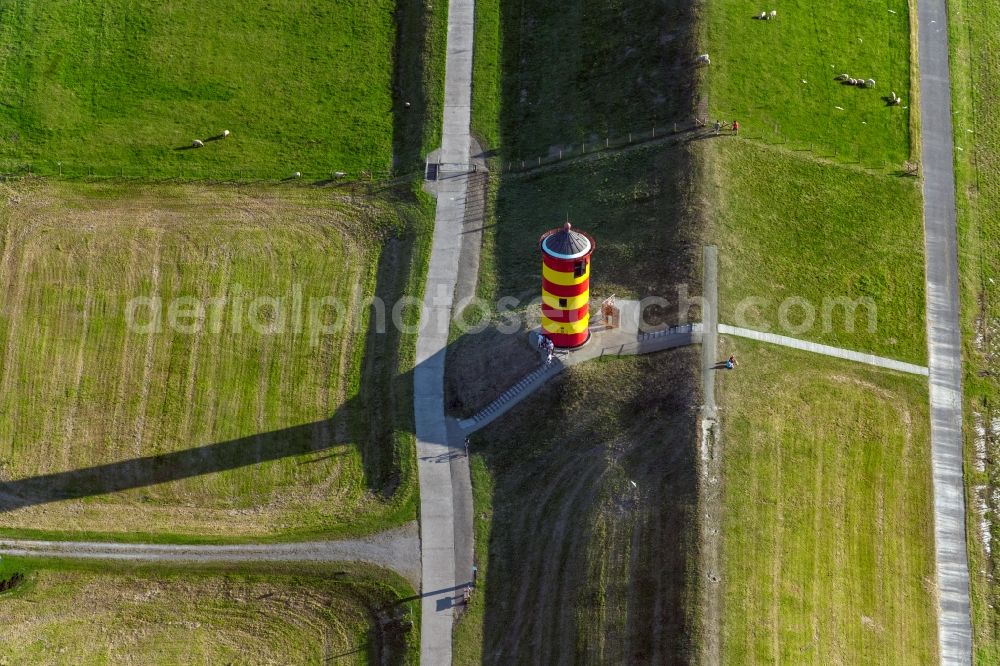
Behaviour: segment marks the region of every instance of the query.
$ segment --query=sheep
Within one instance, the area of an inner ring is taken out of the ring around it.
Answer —
[[[228,130],[223,130],[222,135],[223,138],[225,138],[229,136],[230,135],[230,131]]]
[[[866,87],[867,85],[865,80],[863,79],[857,79],[857,84],[855,84],[859,87]]]
[[[346,177],[346,172],[340,171],[335,171],[333,174],[334,178],[340,179]]]
[[[709,54],[704,54],[698,55],[696,59],[696,63],[703,64],[711,64]]]
[[[865,82],[865,87],[868,88],[874,88],[876,84],[875,80],[873,79],[867,79]]]
[[[293,178],[299,178],[302,176],[301,172],[297,171],[293,173]]]
[[[847,81],[848,84],[852,86],[858,85],[857,84],[857,79],[853,78],[849,78]]]
[[[847,81],[850,77],[848,74],[844,73],[837,75],[835,78],[836,81]]]
[[[769,16],[770,19],[775,19],[777,14],[777,11],[775,10],[771,10]]]
[[[195,148],[200,148],[204,146],[204,142],[198,139],[196,139],[192,141],[192,147]]]

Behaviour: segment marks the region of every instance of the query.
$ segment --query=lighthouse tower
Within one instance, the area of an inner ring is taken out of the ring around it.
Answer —
[[[589,294],[590,258],[595,246],[593,239],[587,234],[572,229],[568,221],[562,228],[550,230],[541,236],[539,243],[543,258],[542,303],[542,315],[541,320],[542,334],[550,338],[557,348],[576,348],[587,342],[590,336],[589,325]]]

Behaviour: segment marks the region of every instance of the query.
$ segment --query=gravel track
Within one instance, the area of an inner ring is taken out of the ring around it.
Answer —
[[[0,539],[0,554],[14,556],[53,557],[154,562],[204,563],[219,562],[317,562],[360,561],[391,569],[403,576],[418,590],[420,585],[420,552],[417,522],[410,522],[400,527],[358,539],[261,544],[197,545],[86,542],[82,541],[48,541],[13,539]]]

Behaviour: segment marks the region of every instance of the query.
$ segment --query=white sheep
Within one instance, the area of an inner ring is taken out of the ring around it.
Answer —
[[[223,138],[225,138],[229,136],[230,135],[230,131],[228,130],[223,130],[222,135]]]
[[[192,143],[192,147],[195,148],[200,148],[204,146],[204,142],[198,139],[194,139]]]
[[[876,84],[875,80],[873,79],[867,79],[865,82],[865,87],[868,88],[874,88]]]
[[[302,176],[301,172],[297,171],[293,173],[293,177],[295,178],[299,178]]]
[[[711,64],[709,54],[705,54],[697,55],[696,62],[700,64]]]
[[[777,14],[777,11],[775,10],[771,10],[769,16],[770,19],[775,19]]]

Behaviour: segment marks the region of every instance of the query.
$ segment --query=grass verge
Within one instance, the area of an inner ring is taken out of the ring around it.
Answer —
[[[965,467],[968,545],[973,611],[975,663],[986,665],[1000,662],[1000,621],[995,610],[1000,602],[1000,583],[997,579],[1000,555],[995,546],[1000,538],[1000,432],[1000,364],[997,356],[1000,327],[1000,290],[996,287],[1000,274],[1000,264],[993,249],[1000,238],[1000,175],[1000,129],[995,125],[1000,114],[996,108],[1000,90],[993,75],[1000,67],[998,30],[1000,26],[1000,8],[991,3],[972,0],[949,2],[956,182],[962,320],[965,403]]]

